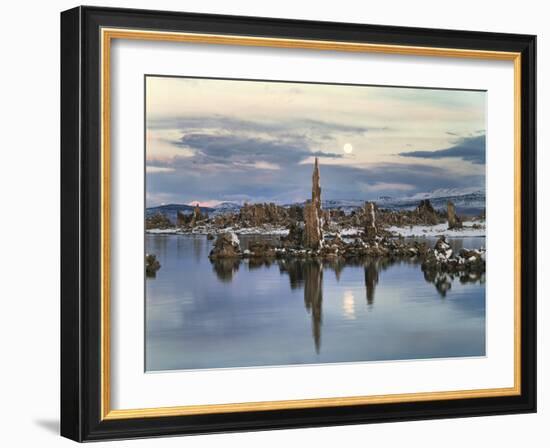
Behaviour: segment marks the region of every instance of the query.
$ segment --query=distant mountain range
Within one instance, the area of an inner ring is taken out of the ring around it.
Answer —
[[[440,189],[427,193],[419,193],[412,196],[397,198],[384,196],[374,201],[382,208],[398,210],[412,210],[417,206],[420,200],[429,199],[435,209],[445,209],[449,200],[454,202],[458,214],[476,215],[485,210],[485,192],[478,189]],[[151,216],[160,213],[175,223],[178,211],[188,214],[193,212],[194,206],[183,204],[169,204],[146,208],[146,216]],[[324,200],[321,205],[325,209],[342,209],[346,214],[363,207],[365,200]],[[207,213],[211,216],[227,213],[237,213],[243,206],[234,202],[223,202],[214,207],[200,207],[201,213]],[[304,201],[300,203],[284,204],[284,208],[294,205],[303,205]]]
[[[411,210],[416,208],[420,200],[429,199],[435,209],[446,209],[447,201],[452,201],[455,205],[457,213],[461,214],[476,215],[485,210],[485,192],[478,189],[440,189],[432,192],[420,193],[406,197],[395,198],[387,196],[383,196],[374,201],[381,208],[396,210]],[[348,213],[364,206],[365,200],[326,200],[321,202],[324,209],[341,209]]]
[[[234,202],[223,202],[219,204],[214,208],[213,209],[213,215],[221,214],[231,212],[237,212],[243,207],[239,204]]]
[[[476,215],[485,210],[486,204],[486,200],[485,191],[471,188],[472,189],[441,189],[428,193],[421,193],[408,197],[397,198],[385,197],[380,200],[376,201],[379,206],[383,208],[408,210],[415,208],[420,200],[429,199],[435,209],[445,209],[448,201],[452,201],[456,208],[457,213],[462,214]]]
[[[152,216],[160,213],[170,219],[174,224],[176,221],[178,211],[187,214],[192,213],[195,207],[190,205],[184,204],[167,204],[165,205],[161,205],[159,206],[146,208],[146,217]],[[211,214],[214,210],[213,208],[205,207],[200,207],[201,213],[205,213]]]

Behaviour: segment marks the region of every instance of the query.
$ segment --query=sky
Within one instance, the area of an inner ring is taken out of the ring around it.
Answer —
[[[172,203],[214,206],[222,202],[272,202],[283,204],[305,201],[311,194],[311,177],[314,158],[319,157],[321,177],[322,199],[375,200],[381,196],[404,197],[440,189],[485,189],[486,92],[395,87],[364,86],[146,76],[146,203],[148,207]]]

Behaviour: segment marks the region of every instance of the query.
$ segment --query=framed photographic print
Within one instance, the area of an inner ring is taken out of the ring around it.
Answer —
[[[535,36],[88,7],[80,7],[61,13],[62,324],[61,435],[79,441],[531,412],[536,412],[536,347]]]

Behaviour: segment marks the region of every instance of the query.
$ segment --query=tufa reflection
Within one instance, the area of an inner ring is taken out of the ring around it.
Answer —
[[[264,266],[268,267],[276,263],[281,274],[288,276],[290,289],[294,290],[303,288],[304,294],[304,305],[307,312],[311,317],[311,327],[315,350],[318,355],[321,350],[321,339],[323,315],[323,271],[327,269],[334,271],[337,281],[341,276],[346,266],[363,267],[364,271],[364,282],[367,308],[371,309],[375,304],[376,289],[380,281],[380,273],[396,263],[418,264],[417,261],[396,260],[389,258],[357,258],[329,260],[322,261],[318,259],[289,259],[255,258],[244,261],[240,259],[221,259],[211,260],[214,271],[221,282],[231,282],[238,271],[241,263],[246,262],[250,270],[258,269]],[[442,272],[427,272],[423,273],[424,279],[434,285],[440,296],[444,298],[451,289],[453,280],[457,280],[463,283],[485,283],[485,274],[463,273],[461,275]],[[349,317],[355,314],[355,305],[353,297],[347,297],[344,292],[344,308]]]

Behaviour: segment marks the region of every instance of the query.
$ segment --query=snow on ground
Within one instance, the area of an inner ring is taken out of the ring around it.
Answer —
[[[267,225],[262,227],[236,228],[229,227],[222,229],[214,229],[203,226],[196,227],[192,230],[183,230],[179,228],[159,229],[147,229],[145,233],[154,234],[190,234],[205,235],[210,233],[214,234],[227,233],[234,233],[237,235],[273,235],[284,236],[288,235],[289,230],[284,227],[269,226]]]
[[[225,229],[221,232],[231,231],[239,235],[259,234],[268,235],[272,235],[285,236],[289,234],[289,230],[284,227],[268,226],[264,226],[260,227],[240,228],[235,229],[229,228]]]
[[[433,226],[426,226],[420,225],[403,227],[391,226],[387,230],[393,233],[401,235],[405,237],[434,237],[438,236],[455,237],[483,237],[486,235],[485,222],[477,222],[465,221],[462,229],[457,229],[449,230],[447,223],[438,224]],[[482,228],[473,228],[473,224],[476,224]]]
[[[177,234],[179,229],[174,228],[170,228],[168,229],[148,229],[147,228],[146,233],[153,234]]]
[[[363,230],[358,228],[352,228],[354,227],[350,228],[341,229],[340,234],[342,237],[347,237],[358,236],[363,233]]]
[[[467,221],[463,223],[463,228],[456,230],[449,230],[447,223],[438,224],[433,226],[421,225],[401,227],[393,226],[386,229],[398,236],[399,234],[405,237],[437,237],[443,235],[449,237],[482,237],[486,236],[485,222],[477,222]],[[240,228],[234,228],[230,227],[223,229],[214,229],[207,226],[201,226],[197,227],[192,230],[182,230],[178,228],[162,229],[149,229],[145,232],[152,234],[190,234],[205,235],[210,233],[215,234],[230,232],[240,235],[273,235],[284,236],[288,235],[289,230],[284,227],[265,225],[260,227]],[[351,238],[359,236],[364,232],[361,228],[352,227],[340,230],[340,235],[344,238]],[[334,236],[332,232],[327,232],[325,236]],[[481,228],[473,228],[474,223]]]

